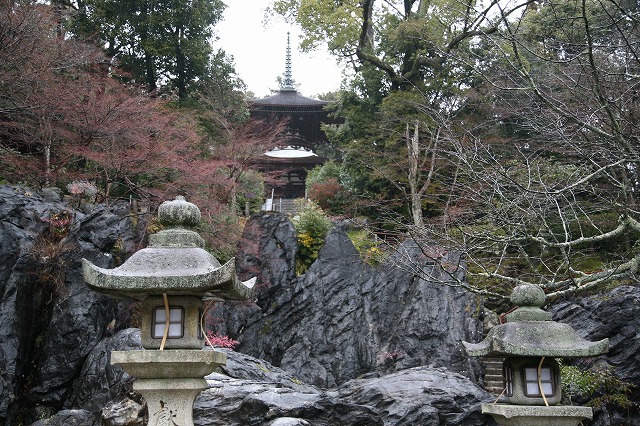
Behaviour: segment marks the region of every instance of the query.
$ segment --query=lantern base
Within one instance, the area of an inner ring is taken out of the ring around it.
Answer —
[[[134,350],[130,351],[111,351],[111,364],[120,366],[130,375],[136,378],[133,384],[133,389],[141,393],[147,404],[149,419],[148,426],[163,426],[167,425],[184,426],[193,426],[193,403],[198,393],[208,387],[207,382],[203,377],[214,371],[216,367],[226,364],[226,354],[210,350]]]
[[[148,426],[163,426],[167,425],[188,426],[193,426],[193,404],[196,397],[200,392],[208,387],[206,380],[203,378],[198,379],[191,378],[181,379],[137,379],[133,385],[133,390],[141,393],[147,403],[148,415]]]
[[[518,405],[496,404],[482,404],[482,413],[491,415],[500,426],[579,426],[582,420],[592,419],[593,415],[592,408],[588,407],[574,406],[538,406]]]

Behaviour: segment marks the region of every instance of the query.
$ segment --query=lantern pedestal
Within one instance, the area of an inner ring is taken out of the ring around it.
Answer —
[[[576,426],[580,425],[582,420],[592,419],[592,410],[590,407],[570,406],[537,406],[517,405],[495,404],[482,404],[482,413],[491,415],[498,424],[500,426]]]
[[[213,372],[217,367],[226,363],[226,355],[212,350],[134,350],[132,351],[112,351],[111,356],[111,364],[118,365],[136,379],[133,385],[133,390],[140,392],[146,401],[149,415],[149,426],[161,426],[168,425],[193,426],[193,405],[195,398],[200,392],[208,387],[205,376]]]
[[[147,403],[148,417],[148,426],[163,426],[167,425],[188,426],[193,426],[193,405],[195,398],[200,392],[208,387],[205,379],[186,378],[188,379],[137,379],[133,385],[133,390],[141,393]]]

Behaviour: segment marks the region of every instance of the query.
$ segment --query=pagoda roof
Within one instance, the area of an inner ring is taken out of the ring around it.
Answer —
[[[295,90],[288,89],[284,89],[278,91],[271,95],[265,98],[253,99],[249,101],[251,105],[264,106],[316,106],[321,107],[326,105],[330,102],[304,96]]]

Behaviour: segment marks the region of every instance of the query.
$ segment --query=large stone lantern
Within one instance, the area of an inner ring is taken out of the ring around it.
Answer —
[[[242,300],[250,297],[254,280],[243,283],[236,277],[234,261],[221,265],[216,258],[203,249],[204,241],[198,234],[188,228],[195,226],[200,220],[200,210],[194,204],[186,202],[182,196],[172,201],[162,203],[158,211],[159,221],[166,229],[150,236],[149,246],[135,253],[122,266],[112,269],[99,268],[83,258],[84,281],[95,291],[117,297],[142,301],[141,324],[142,350],[111,352],[111,363],[120,366],[136,379],[133,388],[144,396],[148,407],[149,425],[168,425],[193,426],[193,401],[198,393],[207,387],[205,377],[218,366],[226,363],[226,355],[212,350],[203,350],[205,341],[203,320],[205,307],[203,300],[213,299],[224,300],[229,299]]]
[[[482,404],[482,412],[490,414],[500,426],[577,426],[583,420],[592,418],[592,409],[588,407],[570,406],[560,406],[561,394],[560,369],[556,358],[565,358],[588,357],[604,354],[608,351],[608,339],[592,342],[582,339],[568,324],[558,323],[551,320],[551,314],[539,308],[545,303],[546,296],[540,287],[532,285],[523,285],[515,288],[511,295],[511,300],[518,308],[506,316],[506,323],[493,327],[483,341],[477,344],[463,342],[468,354],[472,356],[484,356],[505,358],[503,365],[503,377],[504,387],[501,403]]]

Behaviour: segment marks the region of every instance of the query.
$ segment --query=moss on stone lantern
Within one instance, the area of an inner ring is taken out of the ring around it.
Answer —
[[[92,290],[115,297],[142,300],[141,325],[142,350],[111,352],[111,363],[120,366],[137,379],[134,383],[134,390],[140,391],[147,401],[150,425],[161,425],[169,417],[175,425],[193,426],[192,412],[194,397],[208,386],[204,377],[226,362],[226,355],[212,350],[203,350],[204,342],[203,316],[205,307],[203,301],[208,299],[229,300],[243,300],[251,296],[254,279],[243,283],[236,277],[234,259],[221,266],[218,260],[204,249],[204,240],[189,228],[198,224],[201,216],[198,207],[178,197],[174,200],[162,203],[158,210],[159,221],[166,229],[150,236],[149,246],[135,253],[121,266],[113,269],[101,269],[83,258],[83,272],[85,281]]]
[[[559,365],[555,358],[565,358],[588,357],[604,354],[608,351],[608,339],[595,342],[591,342],[581,338],[569,325],[552,321],[550,313],[544,311],[540,308],[545,302],[546,296],[540,287],[532,285],[523,285],[515,288],[511,295],[511,300],[518,308],[506,316],[506,323],[493,327],[482,342],[475,344],[463,342],[468,354],[474,356],[505,357],[503,364],[503,376],[504,386],[502,404],[482,404],[483,413],[491,414],[499,425],[506,426],[517,425],[521,426],[578,425],[583,419],[592,419],[592,409],[587,407],[558,406],[562,397]]]

